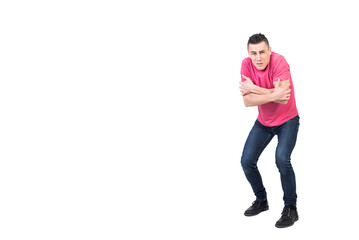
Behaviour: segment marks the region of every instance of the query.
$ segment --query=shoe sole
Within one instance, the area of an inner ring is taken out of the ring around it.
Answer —
[[[254,214],[248,214],[244,213],[245,216],[250,217],[251,216],[255,216],[261,213],[262,212],[269,210],[269,207],[267,207],[265,208],[259,212]]]

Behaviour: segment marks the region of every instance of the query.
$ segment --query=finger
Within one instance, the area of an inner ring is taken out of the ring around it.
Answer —
[[[279,81],[274,82],[275,89],[276,88],[278,88],[280,83],[280,79],[277,80]]]
[[[247,80],[250,79],[248,77],[243,74],[242,73],[242,77]]]

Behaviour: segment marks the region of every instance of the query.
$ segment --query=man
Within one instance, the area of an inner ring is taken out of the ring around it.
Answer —
[[[281,218],[277,221],[275,226],[279,228],[292,226],[298,219],[298,215],[296,206],[297,200],[295,175],[291,163],[291,154],[295,146],[299,127],[299,118],[294,94],[294,90],[289,66],[284,57],[276,53],[272,52],[267,39],[263,34],[255,34],[249,38],[247,46],[249,57],[243,60],[241,68],[241,73],[242,79],[240,85],[240,89],[243,96],[243,100],[246,107],[254,106],[258,106],[259,115],[248,137],[244,147],[241,160],[241,164],[246,177],[250,184],[257,199],[252,204],[245,212],[245,216],[253,216],[269,209],[267,199],[267,194],[257,167],[257,162],[262,152],[276,134],[278,138],[278,143],[275,155],[276,165],[279,169],[281,182],[284,195],[284,207]]]

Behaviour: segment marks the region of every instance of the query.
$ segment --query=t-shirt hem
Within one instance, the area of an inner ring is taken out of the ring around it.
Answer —
[[[272,123],[264,122],[260,119],[259,120],[259,116],[257,119],[261,124],[267,127],[276,127],[281,125],[295,117],[297,117],[299,115],[297,111],[296,114],[294,114],[289,117],[288,117],[281,121]]]

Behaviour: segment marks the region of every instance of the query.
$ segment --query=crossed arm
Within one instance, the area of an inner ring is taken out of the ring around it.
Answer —
[[[244,103],[246,107],[257,106],[271,102],[274,102],[282,104],[287,104],[290,97],[290,80],[283,81],[279,80],[274,83],[275,88],[271,89],[262,88],[256,85],[252,82],[250,78],[249,78],[244,75],[242,75],[247,81],[240,83],[240,89],[243,96]]]

